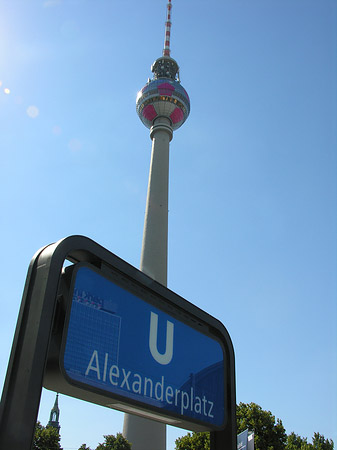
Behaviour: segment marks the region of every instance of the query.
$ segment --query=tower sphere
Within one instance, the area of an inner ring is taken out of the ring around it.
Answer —
[[[151,68],[154,73],[154,77],[138,92],[136,102],[136,108],[138,116],[146,127],[151,128],[157,118],[161,117],[165,117],[170,120],[172,129],[176,130],[184,123],[188,116],[190,111],[190,101],[187,93],[176,76],[179,68],[175,60],[167,56],[163,56],[155,61]]]

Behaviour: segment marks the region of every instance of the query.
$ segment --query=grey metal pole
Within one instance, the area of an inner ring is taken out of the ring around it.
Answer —
[[[152,149],[144,227],[140,269],[152,278],[166,286],[167,282],[167,253],[168,231],[168,196],[169,174],[169,144],[174,134],[168,118],[158,117],[151,128],[150,135],[152,142]],[[132,444],[132,450],[166,450],[166,425],[161,423],[125,413],[123,430],[123,434]]]

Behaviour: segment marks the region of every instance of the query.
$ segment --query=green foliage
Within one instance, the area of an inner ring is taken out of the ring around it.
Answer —
[[[323,435],[321,435],[318,433],[314,433],[314,437],[312,439],[312,446],[314,450],[333,450],[334,446],[333,440],[325,439]]]
[[[37,422],[34,435],[32,450],[62,450],[60,443],[60,438],[59,431],[55,428],[49,426],[45,427],[39,422]]]
[[[210,436],[208,432],[204,432],[198,433],[193,432],[193,434],[189,433],[185,436],[179,438],[175,440],[176,447],[175,445],[176,450],[210,450]]]
[[[124,437],[121,433],[117,433],[117,435],[116,436],[112,435],[106,435],[104,436],[105,440],[105,442],[100,444],[96,447],[96,450],[131,450],[131,444]]]
[[[131,445],[124,437],[121,433],[117,433],[117,435],[116,436],[112,435],[104,435],[105,442],[99,444],[96,448],[96,450],[131,450]],[[80,448],[77,450],[91,450],[86,444],[82,444]]]
[[[325,439],[324,436],[318,433],[314,433],[314,435],[312,439],[312,443],[308,443],[306,438],[300,437],[293,432],[288,435],[287,439],[286,450],[333,450],[334,446],[333,441],[328,439]]]
[[[275,422],[275,418],[270,411],[265,411],[258,405],[254,403],[244,404],[246,403],[240,403],[237,407],[237,432],[238,434],[248,428],[250,431],[254,431],[254,442],[255,450],[284,450],[287,442],[287,436],[281,420],[277,419]]]
[[[280,420],[275,421],[275,417],[268,411],[264,411],[260,406],[254,403],[247,404],[241,403],[237,406],[237,434],[247,429],[254,432],[254,438],[255,450],[285,450],[287,436],[284,428]],[[210,444],[209,433],[188,433],[187,435],[176,440],[176,450],[210,450]],[[300,450],[296,448],[287,450]],[[328,449],[319,449],[326,450]]]
[[[292,432],[287,436],[281,420],[275,418],[270,411],[265,411],[258,405],[254,403],[245,404],[241,402],[237,407],[237,435],[247,429],[254,432],[254,450],[333,450],[334,444],[332,440],[326,439],[318,433],[314,433],[312,444],[307,442],[307,439],[299,436]],[[175,450],[210,450],[210,437],[208,432],[198,433],[193,432],[175,440]]]
[[[307,439],[299,436],[292,432],[287,437],[286,450],[309,450],[311,446],[307,443]]]

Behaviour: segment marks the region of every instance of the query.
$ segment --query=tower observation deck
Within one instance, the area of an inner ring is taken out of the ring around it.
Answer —
[[[164,117],[168,119],[172,130],[176,130],[184,123],[188,116],[190,111],[190,102],[188,94],[181,84],[179,76],[179,67],[176,61],[170,56],[171,12],[172,7],[171,0],[169,0],[167,7],[167,17],[165,29],[165,39],[163,55],[154,62],[151,67],[153,74],[153,78],[139,91],[136,101],[136,109],[139,117],[146,127],[151,128],[159,117]]]

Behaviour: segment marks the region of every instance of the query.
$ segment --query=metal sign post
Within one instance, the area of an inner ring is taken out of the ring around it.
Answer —
[[[0,447],[15,450],[30,450],[39,406],[42,386],[77,398],[196,431],[210,430],[212,450],[236,449],[234,353],[230,338],[224,326],[218,321],[89,239],[81,236],[72,236],[44,248],[34,256],[29,269],[1,402],[0,419]]]

